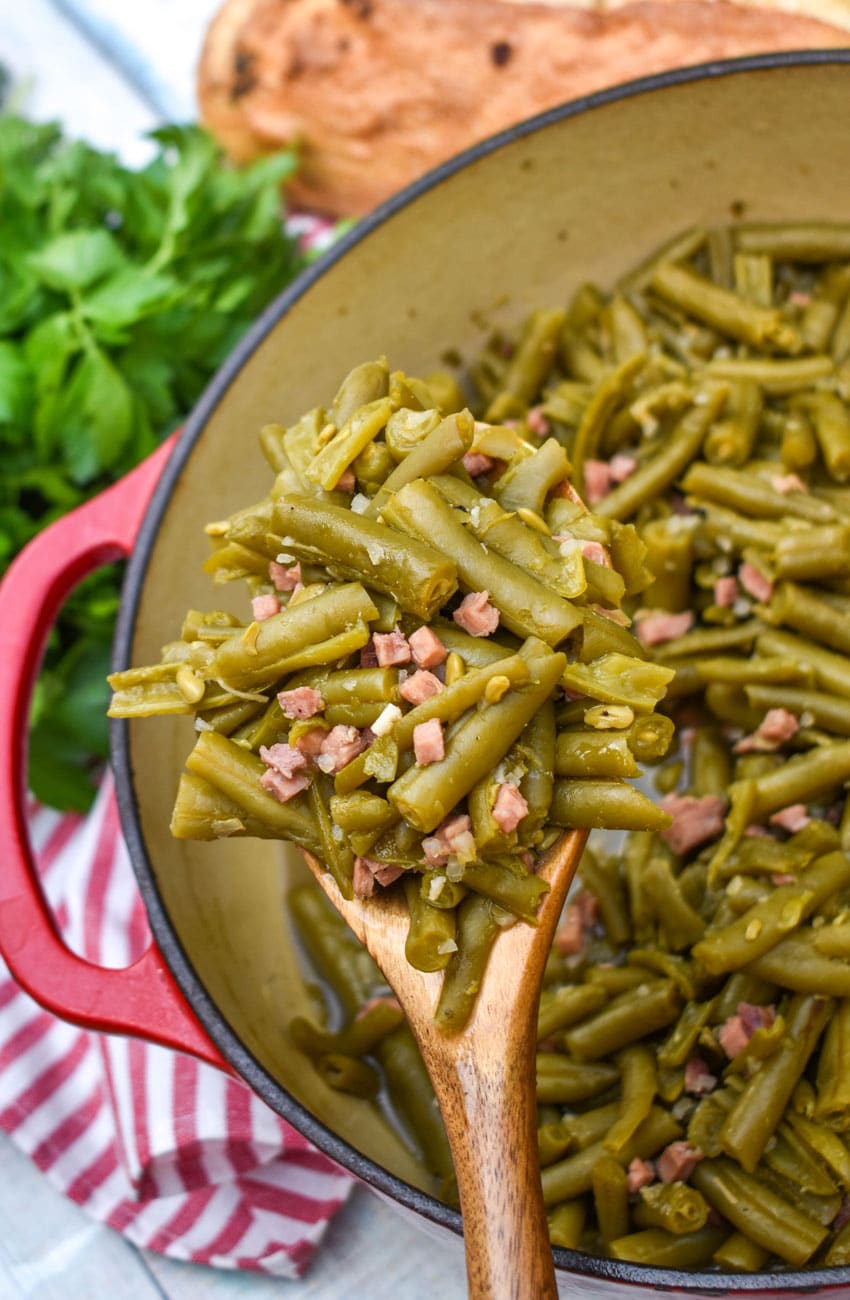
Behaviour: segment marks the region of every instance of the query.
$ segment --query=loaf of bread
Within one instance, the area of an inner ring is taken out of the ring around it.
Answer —
[[[287,144],[297,144],[303,161],[288,193],[291,205],[330,215],[361,215],[427,170],[476,141],[533,114],[574,97],[650,73],[719,58],[770,51],[850,45],[850,3],[846,0],[765,1],[759,5],[721,0],[583,0],[255,0],[226,0],[209,29],[198,70],[200,116],[235,160],[246,160]]]

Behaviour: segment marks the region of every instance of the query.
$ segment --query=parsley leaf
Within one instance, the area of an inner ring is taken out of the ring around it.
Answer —
[[[0,452],[5,470],[0,478],[0,572],[39,529],[127,472],[184,418],[222,360],[263,308],[306,264],[295,240],[284,233],[280,187],[297,165],[292,152],[273,155],[240,170],[226,163],[212,138],[199,127],[174,125],[156,132],[157,156],[138,172],[126,168],[112,155],[64,138],[59,126],[35,124],[19,116],[0,114]],[[50,638],[31,719],[29,783],[38,798],[57,807],[85,809],[93,796],[92,778],[107,754],[107,672],[121,566],[112,566],[88,578],[69,599]]]

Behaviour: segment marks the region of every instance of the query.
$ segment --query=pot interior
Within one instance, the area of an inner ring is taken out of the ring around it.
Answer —
[[[700,77],[675,75],[551,115],[472,154],[459,170],[449,166],[406,199],[364,223],[303,290],[289,296],[275,319],[227,367],[208,406],[191,421],[184,443],[185,460],[166,500],[157,499],[160,516],[147,553],[137,558],[128,599],[136,601],[131,657],[136,664],[154,660],[164,642],[175,637],[188,607],[244,609],[244,589],[214,587],[199,569],[207,551],[202,525],[266,494],[271,476],[258,448],[257,431],[266,422],[291,422],[312,406],[329,402],[348,368],[385,352],[392,366],[425,374],[449,347],[469,361],[496,322],[515,322],[534,306],[561,304],[587,278],[606,286],[668,238],[692,224],[743,220],[845,219],[850,211],[850,143],[845,114],[850,98],[850,64],[829,60],[795,63],[779,58],[774,66],[745,64],[706,69]],[[220,1016],[269,1076],[262,1091],[272,1106],[286,1106],[285,1091],[364,1156],[415,1186],[430,1190],[423,1170],[371,1106],[326,1089],[287,1039],[287,1021],[310,1006],[285,915],[284,892],[298,864],[294,853],[266,842],[241,840],[196,844],[171,840],[167,826],[177,778],[193,739],[189,719],[150,720],[130,727],[129,752],[138,826],[148,859],[137,864],[148,889],[158,940],[168,956],[181,948],[212,1005],[199,1010],[209,1029]]]

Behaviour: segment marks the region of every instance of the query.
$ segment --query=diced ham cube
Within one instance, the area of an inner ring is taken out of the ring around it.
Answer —
[[[277,699],[285,716],[291,719],[306,719],[314,716],[324,710],[325,702],[321,692],[309,686],[303,686],[290,690],[278,692]]]
[[[419,668],[430,669],[443,663],[447,657],[448,651],[446,647],[436,634],[428,627],[423,625],[410,635],[408,641],[413,661]]]
[[[733,574],[719,578],[715,583],[713,591],[715,604],[721,608],[732,608],[739,596],[739,589],[737,579]]]
[[[763,752],[773,752],[798,732],[800,724],[795,715],[783,708],[775,708],[767,711],[764,718],[755,732],[739,741],[734,747],[736,753]]]
[[[772,814],[768,819],[770,824],[781,828],[793,834],[803,829],[811,820],[808,814],[806,804],[798,803],[786,807]]]
[[[418,705],[442,691],[444,686],[440,679],[428,670],[420,669],[413,673],[400,684],[399,690],[402,698],[413,705]]]
[[[374,641],[371,637],[366,645],[361,648],[359,659],[359,666],[362,668],[370,668],[378,666],[378,660],[374,645]]]
[[[548,435],[550,431],[550,425],[548,420],[539,406],[529,408],[526,417],[526,423],[529,431],[534,434],[540,437],[544,437]]]
[[[352,881],[355,897],[366,898],[372,897],[376,883],[386,887],[393,883],[403,874],[403,868],[387,863],[366,858],[355,857]]]
[[[585,931],[580,910],[575,903],[569,902],[566,907],[561,921],[554,937],[554,944],[559,954],[566,956],[576,955],[582,952],[585,944]]]
[[[257,621],[262,621],[280,612],[281,606],[278,597],[272,593],[268,593],[254,597],[251,602],[253,619]]]
[[[378,1006],[387,1006],[400,1012],[402,1011],[401,1005],[396,997],[385,995],[379,995],[369,999],[361,1005],[354,1017],[355,1022],[362,1019]]]
[[[744,562],[739,566],[738,575],[739,581],[744,590],[756,600],[763,603],[769,601],[773,594],[773,585],[768,578],[749,562]]]
[[[296,587],[301,585],[302,579],[300,562],[288,567],[274,560],[269,562],[269,576],[276,590],[283,592],[293,591]]]
[[[589,459],[584,462],[584,497],[589,505],[597,504],[609,493],[611,486],[611,472],[608,462],[594,459]]]
[[[769,830],[761,825],[755,824],[751,824],[746,827],[744,831],[744,835],[749,838],[774,839]]]
[[[355,758],[367,746],[359,730],[355,727],[340,724],[332,728],[323,738],[317,760],[317,764],[321,770],[327,774],[334,774],[339,771]]]
[[[624,453],[617,453],[612,457],[609,467],[611,481],[616,484],[623,482],[637,469],[638,462],[634,457]]]
[[[757,1029],[770,1027],[775,1018],[775,1008],[771,1006],[759,1006],[742,1002],[738,1006],[737,1013],[727,1019],[717,1031],[717,1041],[730,1059],[738,1055],[747,1045]]]
[[[599,916],[599,902],[596,896],[588,890],[580,890],[573,896],[572,901],[577,908],[585,929],[592,929],[597,923]]]
[[[583,558],[600,565],[605,565],[607,557],[605,548],[602,544],[596,541],[585,540],[581,542],[581,550]]]
[[[349,467],[341,475],[335,486],[335,490],[348,493],[353,493],[356,486],[356,479],[353,469]]]
[[[372,638],[378,666],[384,667],[401,665],[411,662],[411,653],[409,643],[403,633],[397,630],[386,633],[374,633]]]
[[[771,483],[774,490],[782,494],[787,494],[793,491],[807,492],[807,488],[802,479],[795,473],[787,473],[789,474],[775,476],[771,479]]]
[[[666,642],[685,634],[694,624],[694,614],[691,610],[680,613],[670,613],[665,611],[645,615],[636,621],[635,632],[638,639],[646,647]]]
[[[656,1160],[656,1167],[659,1178],[666,1183],[681,1181],[687,1181],[696,1166],[703,1157],[703,1152],[697,1147],[683,1140],[678,1140],[668,1145]]]
[[[472,826],[470,817],[466,814],[456,814],[445,821],[438,827],[433,836],[427,837],[422,841],[423,852],[429,865],[444,865],[449,856],[457,851],[459,846],[462,851],[466,849],[468,844],[466,837],[471,835]]]
[[[513,832],[528,812],[528,804],[517,785],[509,782],[499,784],[492,812],[493,819],[503,833],[508,834]]]
[[[649,1161],[635,1157],[630,1162],[627,1173],[627,1183],[629,1194],[637,1194],[642,1187],[649,1185],[654,1181],[656,1176],[653,1164]]]
[[[770,878],[772,883],[776,886],[780,886],[788,884],[795,884],[797,879],[792,873],[773,873]]]
[[[487,455],[475,452],[467,452],[462,459],[463,466],[471,477],[475,478],[487,473],[494,467],[495,461]]]
[[[309,786],[309,777],[304,773],[298,773],[293,776],[285,776],[273,768],[269,768],[262,774],[259,784],[281,802],[286,802]]]
[[[688,1060],[685,1067],[684,1084],[685,1091],[692,1095],[701,1096],[713,1091],[717,1084],[717,1078],[709,1069],[705,1061],[701,1058],[695,1056]]]
[[[443,759],[445,755],[444,737],[441,721],[435,717],[414,727],[413,734],[413,743],[415,760],[418,765],[423,766]]]
[[[659,802],[661,809],[673,816],[672,824],[661,832],[662,837],[676,854],[683,855],[695,847],[716,837],[723,831],[726,800],[720,795],[707,795],[699,797],[671,793],[664,796]]]
[[[489,593],[485,591],[469,593],[453,613],[453,619],[463,630],[473,636],[487,636],[495,632],[499,624],[499,611],[489,602]]]
[[[259,756],[263,762],[284,776],[291,777],[307,765],[307,757],[302,751],[286,743],[278,742],[269,747],[260,746]]]
[[[261,775],[260,784],[281,802],[286,802],[308,786],[310,777],[303,770],[307,765],[306,756],[299,750],[285,743],[277,743],[269,747],[261,746],[259,752],[260,759],[267,764],[267,770]]]

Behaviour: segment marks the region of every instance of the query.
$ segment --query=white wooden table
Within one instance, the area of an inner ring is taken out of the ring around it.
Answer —
[[[134,1247],[117,1233],[95,1222],[53,1189],[36,1167],[0,1132],[0,1300],[241,1300],[419,1300],[423,1297],[459,1300],[465,1295],[463,1259],[459,1244],[441,1247],[365,1189],[358,1188],[330,1228],[305,1279],[285,1281],[186,1265]],[[218,0],[61,0],[0,0],[0,59],[20,81],[25,111],[39,120],[60,119],[71,133],[103,148],[115,149],[128,163],[142,163],[150,152],[141,135],[163,120],[190,120],[194,117],[193,71],[204,29]]]

